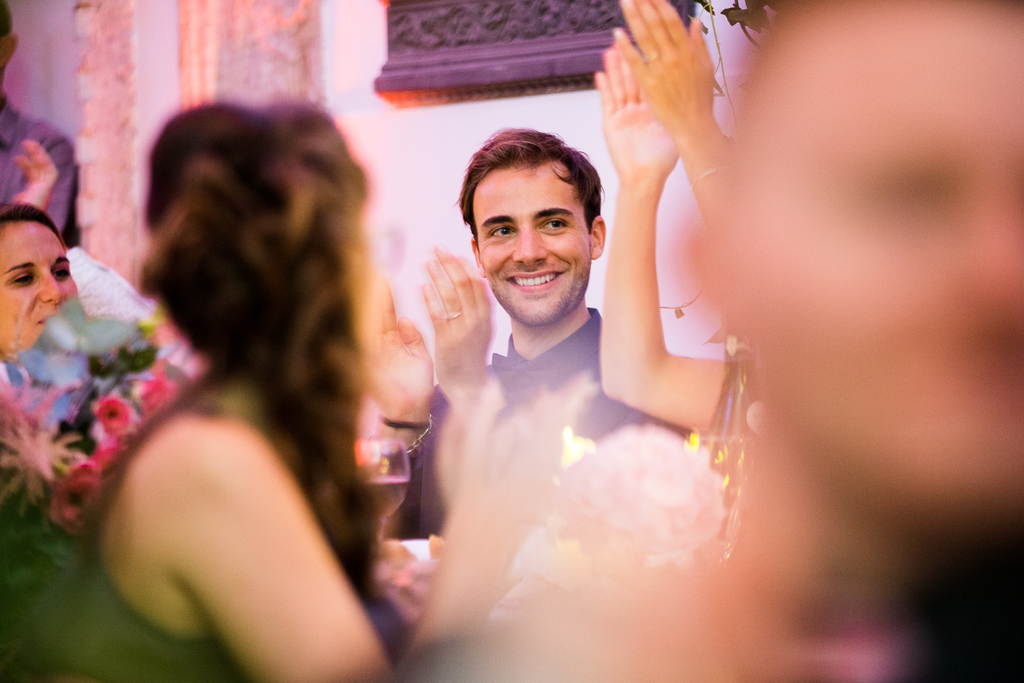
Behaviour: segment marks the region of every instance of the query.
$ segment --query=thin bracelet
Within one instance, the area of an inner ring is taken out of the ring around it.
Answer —
[[[382,416],[381,420],[384,425],[390,428],[398,430],[412,430],[419,431],[428,427],[430,422],[407,422],[390,420],[389,418]]]
[[[432,416],[428,414],[428,423],[417,423],[394,421],[390,420],[386,417],[382,417],[382,422],[384,425],[394,429],[424,429],[411,444],[405,449],[410,453],[416,450],[421,444],[424,439],[429,433],[432,427]]]
[[[713,174],[725,169],[725,167],[714,167],[706,170],[695,179],[691,184],[691,191],[693,191],[696,184],[707,177]]]

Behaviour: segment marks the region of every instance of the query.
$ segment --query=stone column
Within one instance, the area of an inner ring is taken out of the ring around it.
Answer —
[[[142,250],[137,189],[135,185],[138,137],[136,118],[137,51],[135,21],[135,0],[92,0],[79,2],[75,9],[77,27],[84,44],[79,76],[80,93],[83,109],[83,126],[76,143],[76,154],[79,165],[78,217],[82,233],[83,246],[95,257],[132,281],[137,281]]]
[[[254,104],[262,104],[285,99],[322,103],[324,99],[319,0],[179,0],[181,43],[181,86],[183,107],[219,100],[228,100]]]

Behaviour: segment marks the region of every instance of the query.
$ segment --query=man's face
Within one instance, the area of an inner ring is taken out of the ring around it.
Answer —
[[[495,170],[486,175],[475,191],[473,204],[477,233],[473,248],[480,274],[487,279],[496,298],[515,323],[529,327],[544,327],[556,324],[582,307],[589,278],[591,260],[599,257],[603,249],[605,227],[601,217],[595,218],[592,232],[588,231],[584,216],[584,210],[571,185],[559,178],[554,164],[548,163],[538,167]]]
[[[809,14],[773,45],[773,55],[751,89],[737,164],[737,205],[712,272],[724,289],[730,320],[757,343],[768,403],[833,495],[868,514],[968,531],[1024,515],[1024,96],[1024,12],[1006,3],[981,3],[966,15],[956,3],[848,4],[841,15]]]

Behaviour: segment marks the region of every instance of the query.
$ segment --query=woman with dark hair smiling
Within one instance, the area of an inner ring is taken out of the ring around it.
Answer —
[[[44,211],[27,204],[0,204],[0,361],[15,362],[18,353],[32,346],[42,331],[46,320],[58,312],[63,302],[78,293],[72,278],[65,244],[54,223]]]

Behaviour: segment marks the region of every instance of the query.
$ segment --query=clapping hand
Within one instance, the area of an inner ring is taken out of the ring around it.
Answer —
[[[601,96],[603,115],[603,130],[612,160],[622,184],[627,185],[647,180],[663,182],[675,166],[679,158],[674,142],[652,113],[633,75],[617,47],[611,47],[604,55],[605,71],[595,74],[595,82]]]
[[[409,318],[398,319],[391,290],[383,279],[378,317],[372,337],[373,345],[368,355],[371,378],[372,393],[384,416],[393,420],[413,422],[427,422],[431,397],[433,392],[433,363],[422,336]]]
[[[621,0],[623,12],[638,46],[634,47],[622,29],[615,30],[615,47],[619,50],[655,115],[671,135],[684,158],[698,154],[697,148],[723,136],[714,119],[714,68],[698,22],[693,21],[688,32],[676,10],[665,0]]]
[[[25,153],[16,157],[15,161],[25,176],[26,182],[26,188],[12,199],[16,202],[30,204],[45,211],[48,207],[52,196],[53,189],[59,177],[59,172],[44,148],[38,142],[31,140],[25,140],[22,144]]]
[[[490,301],[483,281],[465,261],[439,248],[436,252],[437,258],[427,265],[432,284],[423,286],[423,296],[435,330],[435,353],[437,377],[441,389],[451,400],[459,393],[476,394],[486,381],[486,352],[491,338]]]

